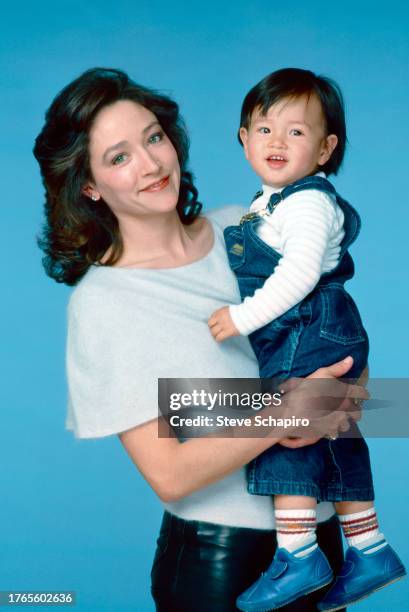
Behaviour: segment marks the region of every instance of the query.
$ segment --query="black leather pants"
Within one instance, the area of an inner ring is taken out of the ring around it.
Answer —
[[[152,592],[157,612],[236,612],[235,600],[237,596],[255,581],[263,570],[270,564],[276,548],[276,536],[274,531],[261,530],[226,526],[204,522],[187,521],[165,512],[159,536],[151,574],[152,580]],[[336,516],[318,525],[317,532],[318,541],[332,566],[335,573],[340,569],[343,558],[341,535]],[[323,596],[326,589],[322,589],[281,608],[279,612],[317,612],[316,604]]]

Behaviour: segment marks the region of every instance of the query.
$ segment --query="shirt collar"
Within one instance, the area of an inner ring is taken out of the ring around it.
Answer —
[[[283,187],[275,187],[270,185],[264,184],[262,184],[262,189],[263,195],[269,198],[270,198],[272,194],[280,192],[285,188]],[[326,176],[324,172],[320,171],[316,173],[312,176],[317,176],[319,177],[326,178]]]

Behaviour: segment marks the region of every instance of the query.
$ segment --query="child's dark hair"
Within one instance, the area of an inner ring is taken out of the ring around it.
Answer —
[[[241,112],[240,127],[249,128],[252,115],[255,109],[259,109],[264,116],[273,104],[284,98],[297,98],[305,95],[309,97],[314,93],[321,102],[322,109],[326,122],[327,134],[335,134],[338,139],[338,143],[329,160],[320,168],[328,175],[337,173],[343,161],[347,139],[346,134],[344,103],[342,93],[337,83],[327,77],[315,75],[312,71],[296,68],[285,68],[276,71],[266,76],[249,91],[243,102]],[[240,136],[238,141],[242,144]]]

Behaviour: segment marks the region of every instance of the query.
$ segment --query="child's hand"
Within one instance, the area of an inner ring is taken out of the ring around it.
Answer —
[[[209,328],[213,336],[217,342],[221,342],[232,336],[236,336],[240,335],[230,316],[229,308],[230,307],[226,306],[214,312],[208,321]]]

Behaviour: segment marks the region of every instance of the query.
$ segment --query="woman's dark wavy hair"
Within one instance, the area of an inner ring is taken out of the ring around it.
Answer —
[[[327,134],[335,134],[338,138],[338,142],[330,158],[320,169],[328,175],[337,174],[344,157],[347,140],[344,104],[342,93],[337,83],[328,77],[317,75],[311,71],[297,68],[283,68],[266,76],[249,91],[243,101],[240,120],[240,127],[249,128],[253,112],[258,108],[262,115],[266,115],[270,107],[277,102],[285,98],[296,98],[315,94],[320,101],[326,124]],[[238,138],[241,145],[242,143],[239,131]]]
[[[46,221],[38,241],[40,248],[44,251],[43,264],[47,274],[58,282],[74,285],[86,272],[91,264],[112,265],[118,260],[124,250],[117,220],[106,203],[101,199],[96,206],[81,190],[92,178],[88,148],[90,130],[94,120],[101,109],[120,100],[130,100],[150,110],[157,118],[176,150],[181,169],[181,182],[177,211],[183,224],[191,224],[198,216],[202,206],[198,201],[198,193],[193,183],[193,176],[187,169],[189,141],[184,122],[179,113],[178,105],[168,97],[133,82],[124,72],[115,69],[93,68],[85,72],[67,86],[56,96],[45,116],[45,125],[36,139],[33,152],[40,166],[44,186],[46,190],[45,213]],[[101,264],[101,259],[111,246],[109,258]]]

